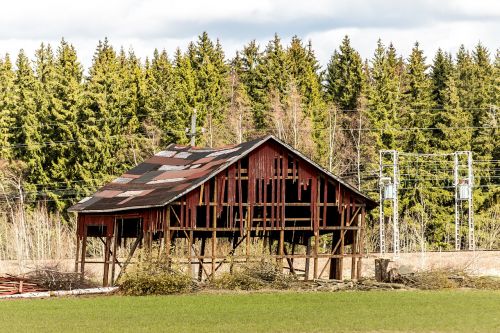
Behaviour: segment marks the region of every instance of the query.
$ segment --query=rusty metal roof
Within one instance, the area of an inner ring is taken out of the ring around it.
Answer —
[[[275,141],[317,168],[323,173],[341,183],[354,192],[367,199],[371,207],[375,204],[373,200],[346,182],[335,176],[288,145],[273,136],[268,136],[240,144],[217,148],[201,148],[171,144],[165,150],[158,153],[101,188],[92,196],[83,199],[68,210],[72,212],[84,212],[88,213],[107,212],[114,212],[126,210],[156,207],[162,207],[177,199],[200,185],[269,140]]]

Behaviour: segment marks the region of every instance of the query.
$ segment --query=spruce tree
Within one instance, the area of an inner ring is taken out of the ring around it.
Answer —
[[[497,105],[493,105],[496,88],[494,85],[496,80],[494,76],[495,72],[494,66],[490,61],[490,56],[488,51],[484,46],[479,43],[472,53],[473,73],[471,87],[474,93],[472,97],[473,103],[472,113],[474,130],[472,142],[472,150],[474,155],[474,159],[484,161],[480,164],[481,169],[476,171],[475,181],[477,185],[486,185],[496,181],[495,177],[491,178],[495,166],[494,162],[490,162],[493,158],[500,141],[500,135],[498,129],[498,113],[496,109]],[[485,209],[494,204],[495,198],[499,195],[494,193],[496,189],[484,186],[475,191],[475,200],[476,206]]]
[[[298,37],[294,36],[289,47],[287,49],[287,55],[291,80],[293,80],[287,93],[288,97],[288,104],[294,100],[294,96],[298,94],[300,98],[301,108],[304,115],[300,116],[306,118],[306,123],[311,124],[308,135],[301,135],[302,146],[309,146],[306,142],[312,140],[314,149],[310,149],[312,158],[321,163],[325,163],[327,155],[327,144],[325,126],[327,117],[326,112],[326,106],[323,100],[321,82],[318,72],[319,64],[314,54],[310,41],[306,48]]]
[[[230,143],[241,143],[251,138],[254,130],[254,119],[251,110],[251,100],[247,93],[247,90],[241,80],[242,68],[242,60],[237,52],[235,57],[231,63],[230,80],[230,102],[226,116],[226,120],[221,128],[221,133],[219,134],[223,139],[223,141]]]
[[[404,104],[403,111],[400,118],[400,124],[405,127],[416,128],[405,133],[404,151],[413,152],[425,153],[429,151],[429,147],[428,142],[430,137],[430,133],[424,129],[431,126],[433,121],[432,112],[433,104],[431,96],[431,81],[427,72],[427,66],[425,62],[425,57],[417,42],[416,43],[409,58],[407,63],[404,83],[405,89],[403,97]]]
[[[123,106],[119,103],[122,95],[120,79],[120,63],[114,50],[106,38],[103,42],[99,41],[84,88],[84,104],[79,119],[82,124],[78,139],[79,149],[82,159],[82,163],[79,167],[79,173],[87,184],[99,184],[126,169],[131,165],[123,154],[123,144],[122,125],[128,121],[122,115]]]
[[[120,117],[120,129],[117,133],[121,136],[115,140],[120,146],[121,160],[130,165],[135,165],[141,161],[143,153],[139,147],[141,139],[139,132],[139,122],[138,115],[144,113],[145,76],[140,61],[131,49],[127,54],[122,48],[118,56],[118,87],[116,96],[117,104],[121,107],[117,110]]]
[[[215,131],[223,123],[224,113],[228,105],[228,95],[229,97],[228,82],[229,68],[224,59],[224,54],[221,46],[219,42],[213,43],[205,32],[199,37],[195,47],[191,46],[188,50],[188,56],[196,76],[195,82],[196,86],[197,123],[207,129],[201,141],[204,145],[212,146],[217,144]]]
[[[338,50],[335,50],[327,66],[325,79],[326,97],[333,102],[342,110],[353,110],[357,109],[359,100],[361,96],[363,88],[363,65],[362,60],[358,52],[351,46],[349,37],[345,36]]]
[[[267,107],[266,102],[267,93],[264,87],[265,82],[260,70],[260,66],[262,61],[262,54],[254,39],[247,45],[243,49],[239,55],[241,56],[241,61],[234,62],[237,71],[241,81],[251,102],[251,109],[256,129],[262,129],[266,126],[265,121],[265,116]]]
[[[41,94],[41,87],[35,76],[29,60],[22,49],[16,61],[16,73],[14,81],[14,95],[15,123],[16,131],[13,132],[12,141],[14,148],[13,158],[24,162],[26,166],[26,185],[31,194],[37,194],[37,186],[44,188],[49,185],[49,180],[45,168],[45,160],[42,148],[44,147],[42,132],[40,126],[42,119],[38,114],[40,109],[38,104],[38,100]]]
[[[444,103],[444,97],[443,95],[446,88],[446,84],[451,74],[452,76],[454,70],[451,55],[443,51],[439,48],[436,54],[433,62],[431,75],[432,83],[432,94],[435,106],[438,108],[442,108]]]
[[[15,112],[14,105],[15,107],[15,88],[14,84],[15,74],[13,70],[9,55],[7,53],[3,59],[0,58],[0,148],[0,159],[10,159],[13,155],[13,151],[10,146],[12,142],[12,137],[17,129],[13,129]]]
[[[174,68],[167,54],[163,49],[162,53],[155,49],[150,66],[146,68],[146,87],[145,116],[146,123],[150,122],[155,129],[159,131],[160,143],[162,145],[174,142],[179,142],[184,135],[185,124],[181,111],[174,108],[176,90]],[[154,131],[152,127],[149,131]]]
[[[472,88],[474,77],[474,68],[473,64],[472,59],[469,52],[465,49],[464,45],[461,45],[457,53],[456,58],[456,63],[457,87],[461,106],[468,112],[471,112],[474,107],[474,92]]]
[[[426,59],[418,43],[416,43],[408,60],[403,82],[404,86],[403,105],[399,122],[399,127],[407,127],[401,133],[402,151],[410,153],[428,153],[432,152],[431,146],[432,132],[427,130],[434,122],[432,95],[432,82],[427,72]],[[405,173],[409,175],[401,185],[405,190],[400,201],[402,207],[402,215],[407,224],[409,229],[419,230],[420,242],[424,243],[429,240],[429,235],[433,235],[439,239],[443,236],[444,230],[444,221],[435,217],[439,214],[439,202],[441,195],[437,189],[432,186],[437,186],[436,179],[441,176],[440,171],[429,167],[427,163],[421,164],[419,158],[414,156],[400,158],[401,163],[406,166]]]
[[[257,76],[261,83],[262,90],[261,99],[257,102],[264,109],[260,119],[257,119],[257,124],[262,130],[261,134],[269,130],[273,116],[273,112],[282,107],[286,100],[290,85],[291,80],[290,71],[290,66],[286,52],[281,43],[281,40],[276,33],[274,37],[267,45],[257,69]]]
[[[396,136],[395,125],[395,119],[400,102],[399,98],[400,76],[396,52],[391,43],[387,50],[379,39],[371,64],[369,74],[368,95],[368,116],[372,126],[380,130],[378,137],[378,149],[394,149]]]
[[[41,142],[40,151],[41,157],[43,161],[43,165],[47,179],[47,184],[42,183],[38,184],[38,190],[41,197],[47,198],[52,200],[57,199],[60,193],[65,191],[64,184],[54,184],[54,180],[51,177],[51,164],[52,152],[56,146],[67,145],[68,143],[51,139],[52,127],[53,123],[47,122],[53,112],[56,102],[54,97],[55,85],[55,60],[53,51],[50,45],[46,45],[42,43],[39,49],[35,50],[35,56],[34,69],[37,82],[36,96],[37,114],[40,123],[38,124]]]
[[[174,113],[180,116],[176,133],[179,133],[180,143],[188,143],[189,141],[185,133],[181,136],[181,132],[185,129],[189,127],[190,122],[193,111],[198,106],[197,99],[197,95],[196,76],[189,54],[183,55],[178,48],[174,57],[174,75],[176,88],[175,93]]]
[[[442,110],[435,114],[434,124],[438,129],[435,133],[433,140],[432,145],[438,152],[449,153],[460,151],[470,150],[471,145],[472,133],[469,128],[472,124],[472,120],[469,113],[465,112],[460,105],[459,97],[455,79],[453,75],[449,75],[444,84],[444,86],[440,93],[442,104]]]
[[[63,193],[56,191],[50,194],[55,201],[57,209],[61,210],[70,203],[62,200],[66,194],[70,197],[87,194],[95,188],[88,189],[77,171],[76,165],[82,163],[81,158],[75,149],[79,131],[78,114],[82,105],[82,66],[78,61],[75,48],[63,39],[58,47],[56,57],[54,61],[53,82],[50,90],[52,103],[46,119],[48,125],[46,129],[50,144],[46,150],[46,161],[51,181],[58,188],[73,189],[76,193]]]

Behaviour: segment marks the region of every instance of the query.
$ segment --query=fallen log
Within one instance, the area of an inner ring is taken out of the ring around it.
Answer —
[[[57,297],[64,296],[94,295],[99,294],[107,294],[112,293],[118,290],[118,287],[104,287],[100,288],[90,288],[82,289],[66,290],[56,291],[34,292],[26,293],[0,296],[0,299],[37,298]]]

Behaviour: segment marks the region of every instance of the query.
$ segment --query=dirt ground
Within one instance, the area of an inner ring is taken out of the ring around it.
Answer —
[[[500,251],[463,251],[461,252],[439,252],[413,253],[406,253],[400,254],[399,258],[394,259],[392,255],[386,255],[386,258],[393,260],[392,266],[407,270],[426,270],[436,268],[443,268],[466,269],[472,274],[492,276],[500,276]],[[70,270],[74,269],[74,259],[66,259],[57,261],[50,260],[35,262],[0,261],[0,275],[7,274],[12,274],[17,275],[35,269],[36,265],[43,266],[58,263],[61,269]],[[374,276],[374,259],[380,256],[378,253],[372,253],[363,258],[362,275],[366,277]],[[102,265],[98,264],[86,264],[86,272],[92,277],[96,279],[101,279],[102,273]],[[351,259],[344,259],[344,278],[350,278],[350,273]],[[296,259],[294,265],[296,269],[303,270],[304,266],[304,259]],[[319,261],[319,271],[323,270],[326,260],[321,258]],[[321,278],[327,278],[328,272],[327,266]],[[310,278],[312,278],[313,268],[311,259]],[[220,270],[225,270],[229,267],[224,267]],[[283,262],[286,268],[286,261]]]

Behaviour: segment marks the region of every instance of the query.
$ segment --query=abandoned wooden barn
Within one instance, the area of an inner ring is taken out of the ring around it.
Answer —
[[[88,237],[100,237],[104,245],[103,273],[103,285],[113,284],[118,266],[123,270],[130,261],[138,245],[150,249],[155,242],[166,260],[182,252],[184,262],[191,267],[196,265],[198,277],[204,279],[214,275],[219,268],[229,261],[235,263],[256,260],[262,255],[270,256],[292,274],[301,274],[305,279],[329,276],[338,279],[342,277],[344,259],[351,258],[351,277],[359,277],[363,250],[363,235],[366,212],[377,205],[374,201],[353,187],[327,171],[291,147],[271,135],[237,145],[216,149],[181,146],[173,144],[103,187],[91,197],[85,198],[69,210],[78,213],[76,270],[84,273],[86,263],[95,262],[86,259]],[[116,250],[128,240],[130,251],[127,258],[117,258]],[[320,237],[324,235],[332,240],[327,252],[320,248]],[[262,253],[255,251],[255,242],[262,240]],[[319,258],[326,258],[326,263],[319,265]]]

